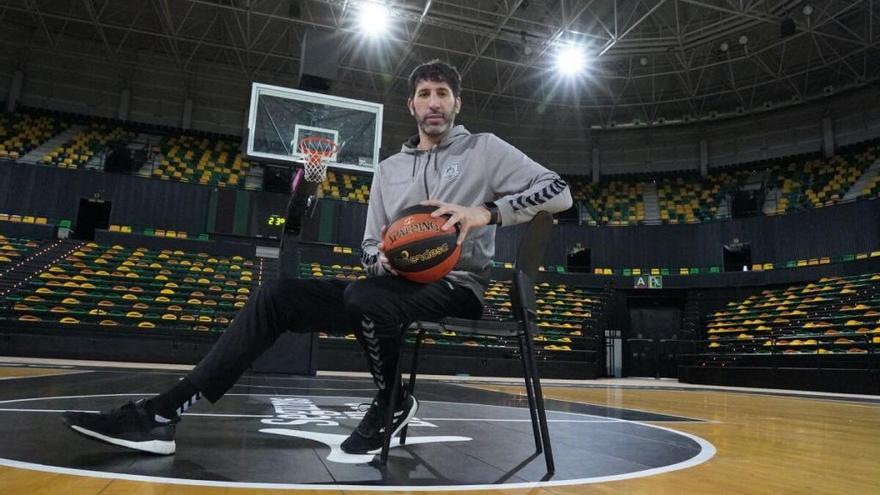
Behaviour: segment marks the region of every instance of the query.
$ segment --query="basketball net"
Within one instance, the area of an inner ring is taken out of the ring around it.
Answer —
[[[338,144],[330,139],[318,137],[307,137],[300,140],[299,147],[299,151],[307,158],[304,162],[304,177],[307,182],[322,183],[326,177],[327,161],[338,151]]]

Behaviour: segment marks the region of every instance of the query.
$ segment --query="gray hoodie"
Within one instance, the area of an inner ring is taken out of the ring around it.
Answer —
[[[569,188],[559,175],[541,166],[514,147],[491,133],[472,134],[459,124],[449,130],[438,145],[428,151],[417,150],[418,134],[403,145],[400,152],[382,161],[374,172],[363,244],[363,265],[368,274],[374,276],[386,274],[378,258],[378,245],[381,241],[381,226],[391,224],[401,210],[425,200],[431,199],[467,206],[476,206],[491,201],[497,203],[503,227],[528,222],[538,211],[561,212],[573,205]],[[489,282],[489,274],[495,249],[495,225],[470,230],[463,244],[459,261],[446,279],[469,288],[481,301]]]

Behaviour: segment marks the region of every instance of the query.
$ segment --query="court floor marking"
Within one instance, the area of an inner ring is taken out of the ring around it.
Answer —
[[[622,419],[605,416],[565,411],[548,411],[554,414],[583,416],[600,419],[588,420],[548,419],[548,422],[571,423],[602,423],[631,422]],[[83,398],[114,397],[123,397],[149,395],[153,394],[96,394],[92,395],[41,397],[17,399],[0,401],[0,404],[45,400],[57,400]],[[508,422],[531,422],[531,419],[481,418],[425,418],[421,420],[452,421],[485,421]],[[200,413],[186,412],[183,416],[208,417],[221,417],[274,418],[276,415],[258,415],[211,413]],[[93,413],[102,412],[97,410],[52,409],[4,408],[0,408],[4,412],[64,412],[69,411]],[[276,397],[280,395],[285,395],[291,397],[309,397],[343,399],[351,399],[347,396],[316,396],[305,394],[225,394],[225,396],[267,396]],[[468,405],[483,407],[491,407],[511,409],[526,409],[521,407],[500,405],[468,403]],[[430,400],[420,402],[460,405],[463,403],[457,402]]]
[[[32,401],[111,397],[140,397],[158,395],[154,393],[122,393],[118,394],[98,394],[67,396],[57,396],[25,398],[6,400],[0,400],[0,404],[6,404]],[[296,397],[340,399],[370,400],[367,398],[360,398],[348,396],[343,396],[300,394],[237,394],[231,393],[223,396],[266,397],[276,397],[281,396]],[[552,414],[569,415],[575,415],[602,419],[602,422],[621,422],[640,423],[635,421],[594,414],[578,412],[551,410]],[[657,413],[645,410],[597,405],[610,409],[627,410],[685,419],[693,422],[716,423],[716,421],[699,419],[683,416]],[[492,408],[520,409],[525,410],[526,408],[513,405],[503,405],[472,403],[464,403],[473,406]],[[457,405],[461,406],[462,402],[434,400],[424,400],[419,402]],[[598,405],[590,403],[565,400],[557,400],[564,403]],[[185,413],[185,415],[203,415],[208,417],[211,413]],[[673,420],[652,419],[647,421],[669,422]],[[212,413],[212,414],[220,417],[223,413]],[[566,420],[558,420],[562,423]]]
[[[262,388],[288,390],[309,390],[309,389],[317,391],[340,391],[363,392],[372,392],[374,393],[378,390],[374,387],[370,388],[339,388],[323,387],[287,386],[257,385],[251,385],[238,383],[232,386],[238,388]]]
[[[53,370],[55,372],[41,374],[21,376],[16,376],[0,377],[0,381],[9,380],[16,380],[38,378],[56,377],[63,376],[82,374],[92,373],[92,371],[69,371],[61,369]],[[17,367],[16,370],[27,369],[29,367]]]
[[[605,418],[614,423],[628,423],[661,430],[690,439],[701,448],[695,456],[675,464],[616,475],[601,476],[563,480],[514,483],[504,484],[383,486],[371,485],[327,484],[316,485],[310,484],[227,482],[112,473],[72,468],[66,468],[0,458],[0,466],[44,472],[118,480],[193,486],[259,489],[302,490],[332,490],[393,491],[433,491],[488,490],[530,488],[600,483],[646,477],[686,469],[703,463],[714,457],[717,451],[711,443],[696,435],[649,423],[611,418]],[[0,404],[41,400],[49,400],[106,397],[140,396],[149,394],[93,394],[91,395],[26,398],[0,401]],[[547,411],[555,413],[604,418],[599,416],[561,411]],[[233,396],[277,396],[280,394],[226,394]],[[512,406],[499,406],[476,404],[480,406],[522,409]],[[456,402],[442,401],[424,401],[451,404],[461,404]],[[317,396],[323,398],[334,398],[349,399],[350,397]]]
[[[79,395],[51,396],[0,400],[0,404],[9,404],[13,403],[46,400],[81,399],[111,397],[148,397],[157,395],[157,393],[146,392],[142,393],[91,394]],[[302,394],[246,394],[228,393],[223,396],[230,396],[253,397],[299,397],[329,399],[343,399],[364,400],[368,401],[373,398],[345,396]],[[427,402],[444,404],[459,405],[466,404],[476,406],[515,409],[527,409],[524,407],[520,407],[513,405],[501,405],[474,403],[467,403],[437,400],[425,400],[419,402]],[[551,411],[557,414],[574,414],[582,416],[586,416],[602,418],[618,421],[626,421],[620,419],[586,413],[582,413],[563,411]]]
[[[453,422],[457,421],[478,422],[495,422],[530,423],[532,419],[488,418],[447,418],[419,417],[420,420],[427,421],[446,421]],[[65,409],[45,409],[23,408],[0,408],[0,412],[57,413],[76,412],[96,414],[102,412],[95,410]],[[232,418],[275,418],[275,415],[247,414],[200,413],[195,413],[187,412],[182,415],[187,417]],[[548,419],[548,423],[615,423],[624,422],[626,421],[614,418],[581,420],[569,419]],[[557,411],[550,411],[556,414]]]
[[[838,404],[860,407],[876,408],[880,407],[880,402],[874,401],[876,396],[866,395],[864,401],[854,401],[858,397],[848,395],[843,397],[829,396],[815,396],[803,394],[777,393],[759,391],[753,392],[741,390],[726,390],[710,388],[701,389],[697,388],[676,388],[658,387],[654,388],[638,387],[623,387],[624,389],[632,391],[644,391],[685,392],[732,393],[732,394],[764,398],[771,397],[775,398]],[[572,402],[578,404],[587,404],[602,407],[610,407],[610,406],[583,401],[572,401],[545,397],[545,400],[551,400],[563,402]],[[587,386],[583,387],[564,387],[568,388],[578,388],[582,390],[613,390],[621,387],[604,387]],[[627,407],[622,409],[644,412],[655,414],[662,414],[654,412]],[[714,421],[692,418],[696,421],[712,422]]]
[[[611,409],[640,412],[648,414],[654,414],[666,416],[671,416],[688,420],[693,422],[710,423],[717,423],[717,421],[690,417],[673,414],[658,413],[653,411],[629,407],[617,407],[585,401],[576,401],[564,399],[558,399],[544,396],[545,402],[550,401],[582,405],[587,405],[604,408]],[[485,391],[509,394],[509,392],[501,392],[488,388],[472,387]],[[649,421],[676,421],[674,420],[652,420]],[[554,411],[554,413],[566,413],[563,411]],[[605,417],[599,414],[594,416]],[[523,393],[518,396],[525,396]],[[581,413],[572,413],[576,415]]]

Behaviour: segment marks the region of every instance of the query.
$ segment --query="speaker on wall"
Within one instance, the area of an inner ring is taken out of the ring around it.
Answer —
[[[129,173],[134,171],[134,164],[130,150],[126,147],[124,143],[116,143],[111,146],[104,163],[104,168],[105,172],[125,173]]]
[[[312,29],[305,32],[302,44],[300,58],[299,89],[308,91],[321,92],[329,91],[332,85],[338,78],[338,69],[341,39],[339,34],[333,31],[318,29]]]
[[[731,214],[732,218],[741,218],[758,215],[761,211],[763,198],[760,190],[740,190],[733,193],[731,200]]]
[[[734,238],[730,243],[723,245],[723,263],[725,272],[749,270],[752,265],[752,254],[750,244],[741,242],[738,238]]]
[[[288,168],[274,167],[264,167],[263,180],[263,190],[267,192],[274,192],[287,194],[291,191],[292,170]]]
[[[591,273],[592,269],[591,254],[591,248],[581,247],[579,245],[570,250],[567,256],[567,271],[574,273]]]

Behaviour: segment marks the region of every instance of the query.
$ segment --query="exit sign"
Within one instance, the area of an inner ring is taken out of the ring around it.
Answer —
[[[634,289],[663,289],[662,276],[635,276],[634,279]]]

